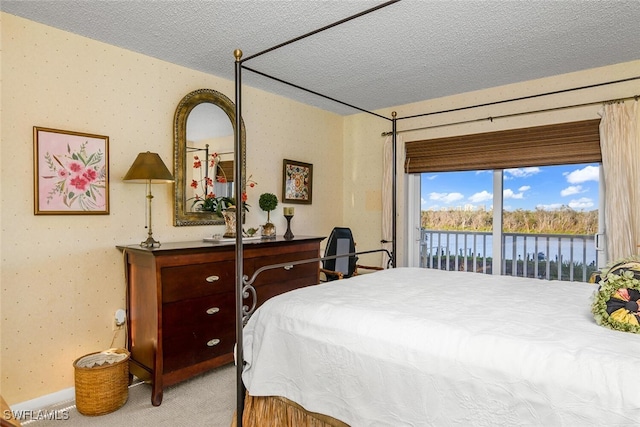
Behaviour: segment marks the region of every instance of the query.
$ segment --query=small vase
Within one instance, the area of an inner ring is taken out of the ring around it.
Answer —
[[[274,224],[270,222],[270,211],[267,211],[267,223],[262,226],[261,227],[261,237],[264,239],[271,239],[276,237],[276,228]]]
[[[267,239],[275,238],[276,236],[276,228],[274,224],[270,222],[265,223],[261,228],[261,237]]]
[[[236,208],[230,208],[222,212],[225,222],[226,227],[225,232],[223,236],[225,238],[236,238]]]

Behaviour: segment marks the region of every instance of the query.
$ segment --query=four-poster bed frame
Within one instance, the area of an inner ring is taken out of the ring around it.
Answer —
[[[483,104],[398,118],[395,112],[389,117],[378,114],[283,80],[248,67],[243,63],[272,51],[378,10],[399,1],[393,0],[364,11],[260,52],[242,59],[242,50],[234,50],[235,64],[235,76],[236,122],[235,151],[237,158],[242,157],[241,135],[242,103],[242,71],[245,70],[341,104],[390,122],[392,128],[390,132],[383,132],[382,136],[392,136],[392,175],[393,179],[392,188],[392,242],[382,241],[382,243],[391,243],[392,249],[389,255],[392,267],[396,268],[397,246],[396,234],[397,230],[396,216],[397,212],[397,139],[398,132],[397,127],[398,120],[409,119],[436,114],[533,98],[574,90],[585,89],[606,84],[620,83],[640,78],[636,77],[599,84],[523,97]],[[242,300],[252,294],[255,302],[255,291],[251,285],[258,274],[267,269],[283,267],[285,265],[276,265],[264,267],[255,272],[252,278],[244,276],[243,259],[242,224],[237,221],[236,228],[236,358],[237,405],[234,424],[241,427],[245,400],[245,389],[242,378],[243,368],[243,330],[244,326],[255,307],[248,308]],[[235,182],[243,182],[242,168],[235,168]],[[241,200],[242,186],[238,185],[234,187],[236,200]],[[308,259],[296,263],[319,262],[328,258]],[[447,125],[435,125],[435,126],[404,130],[403,132],[426,129]],[[328,425],[344,425],[334,420],[327,420]],[[467,121],[492,120],[497,117]],[[595,103],[576,105],[581,106],[602,103],[603,101]],[[354,255],[378,251],[358,252]],[[550,111],[555,109],[541,110],[539,111]]]
[[[243,65],[244,62],[331,28],[370,13],[397,2],[401,0],[392,0],[306,34],[242,59],[242,51],[238,49],[234,51],[235,63],[235,93],[236,105],[235,118],[236,122],[235,145],[236,159],[242,158],[241,130],[242,112],[242,69],[248,70],[263,76],[353,108],[360,111],[382,118],[391,122],[392,126],[392,162],[393,168],[392,175],[393,179],[392,190],[392,249],[389,255],[392,268],[396,267],[397,244],[396,237],[397,223],[396,219],[397,205],[397,194],[396,187],[397,167],[396,138],[397,122],[396,113],[390,118],[378,114],[296,85],[249,68]],[[245,391],[242,380],[243,362],[243,330],[244,324],[254,308],[248,309],[243,302],[244,297],[255,291],[244,275],[243,258],[242,224],[239,220],[236,225],[236,370],[237,395],[236,400],[236,421],[238,427],[242,427],[242,417]],[[242,183],[244,179],[241,168],[235,168],[235,182]],[[235,185],[235,200],[242,200],[242,186]],[[305,262],[320,262],[322,259],[302,261]],[[262,271],[257,270],[250,282]],[[367,252],[358,252],[362,254]]]

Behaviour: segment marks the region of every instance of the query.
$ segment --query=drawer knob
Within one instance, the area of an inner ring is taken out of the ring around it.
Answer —
[[[217,313],[221,310],[217,307],[212,307],[206,310],[206,312],[207,314],[212,315]]]
[[[210,283],[213,283],[219,280],[220,278],[219,276],[214,275],[206,277],[206,281]]]
[[[207,342],[207,346],[212,347],[218,345],[220,343],[220,339],[213,339]]]
[[[295,267],[292,265],[287,265],[283,267],[284,269],[288,271],[293,269]]]

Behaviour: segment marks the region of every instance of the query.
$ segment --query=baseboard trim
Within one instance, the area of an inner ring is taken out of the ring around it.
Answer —
[[[11,405],[11,411],[35,411],[45,409],[67,402],[71,405],[75,405],[75,387],[72,387],[27,401]],[[133,387],[145,383],[134,375],[133,380],[128,386],[129,390]]]
[[[11,411],[35,411],[47,408],[67,401],[71,404],[75,404],[75,387],[72,387],[65,389],[27,401],[12,405],[11,406]]]

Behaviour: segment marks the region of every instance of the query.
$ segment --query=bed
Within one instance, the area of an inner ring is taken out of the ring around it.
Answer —
[[[640,341],[637,335],[603,328],[595,323],[589,307],[597,285],[415,268],[397,268],[296,290],[270,300],[255,312],[244,329],[244,368],[242,377],[250,398],[245,403],[251,407],[260,396],[278,396],[293,401],[309,412],[323,414],[349,425],[404,426],[437,425],[636,425],[640,417],[640,394],[636,375],[640,370]],[[245,425],[273,425],[264,420],[249,424],[249,411],[245,407]]]
[[[385,174],[391,176],[390,209],[382,218],[391,225],[390,258],[393,269],[301,289],[273,298],[254,312],[249,296],[256,294],[243,271],[242,223],[236,223],[236,361],[237,403],[233,426],[303,426],[314,427],[430,425],[636,425],[640,419],[640,394],[636,390],[635,374],[640,366],[638,335],[606,329],[596,324],[589,310],[595,285],[470,273],[396,267],[397,201],[397,121],[442,113],[446,110],[397,118],[395,111],[388,117],[368,111],[245,66],[247,61],[396,3],[390,1],[244,58],[241,50],[235,50],[235,129],[241,129],[242,105],[242,74],[245,70],[381,118],[392,128],[381,135],[391,137],[391,160]],[[584,86],[526,96],[527,99],[584,89]],[[235,133],[235,156],[244,156],[240,130]],[[234,182],[244,182],[241,168],[236,169]],[[455,109],[461,110],[489,105],[477,104]],[[235,197],[241,199],[241,186],[236,186]],[[495,100],[491,105],[522,99]]]

